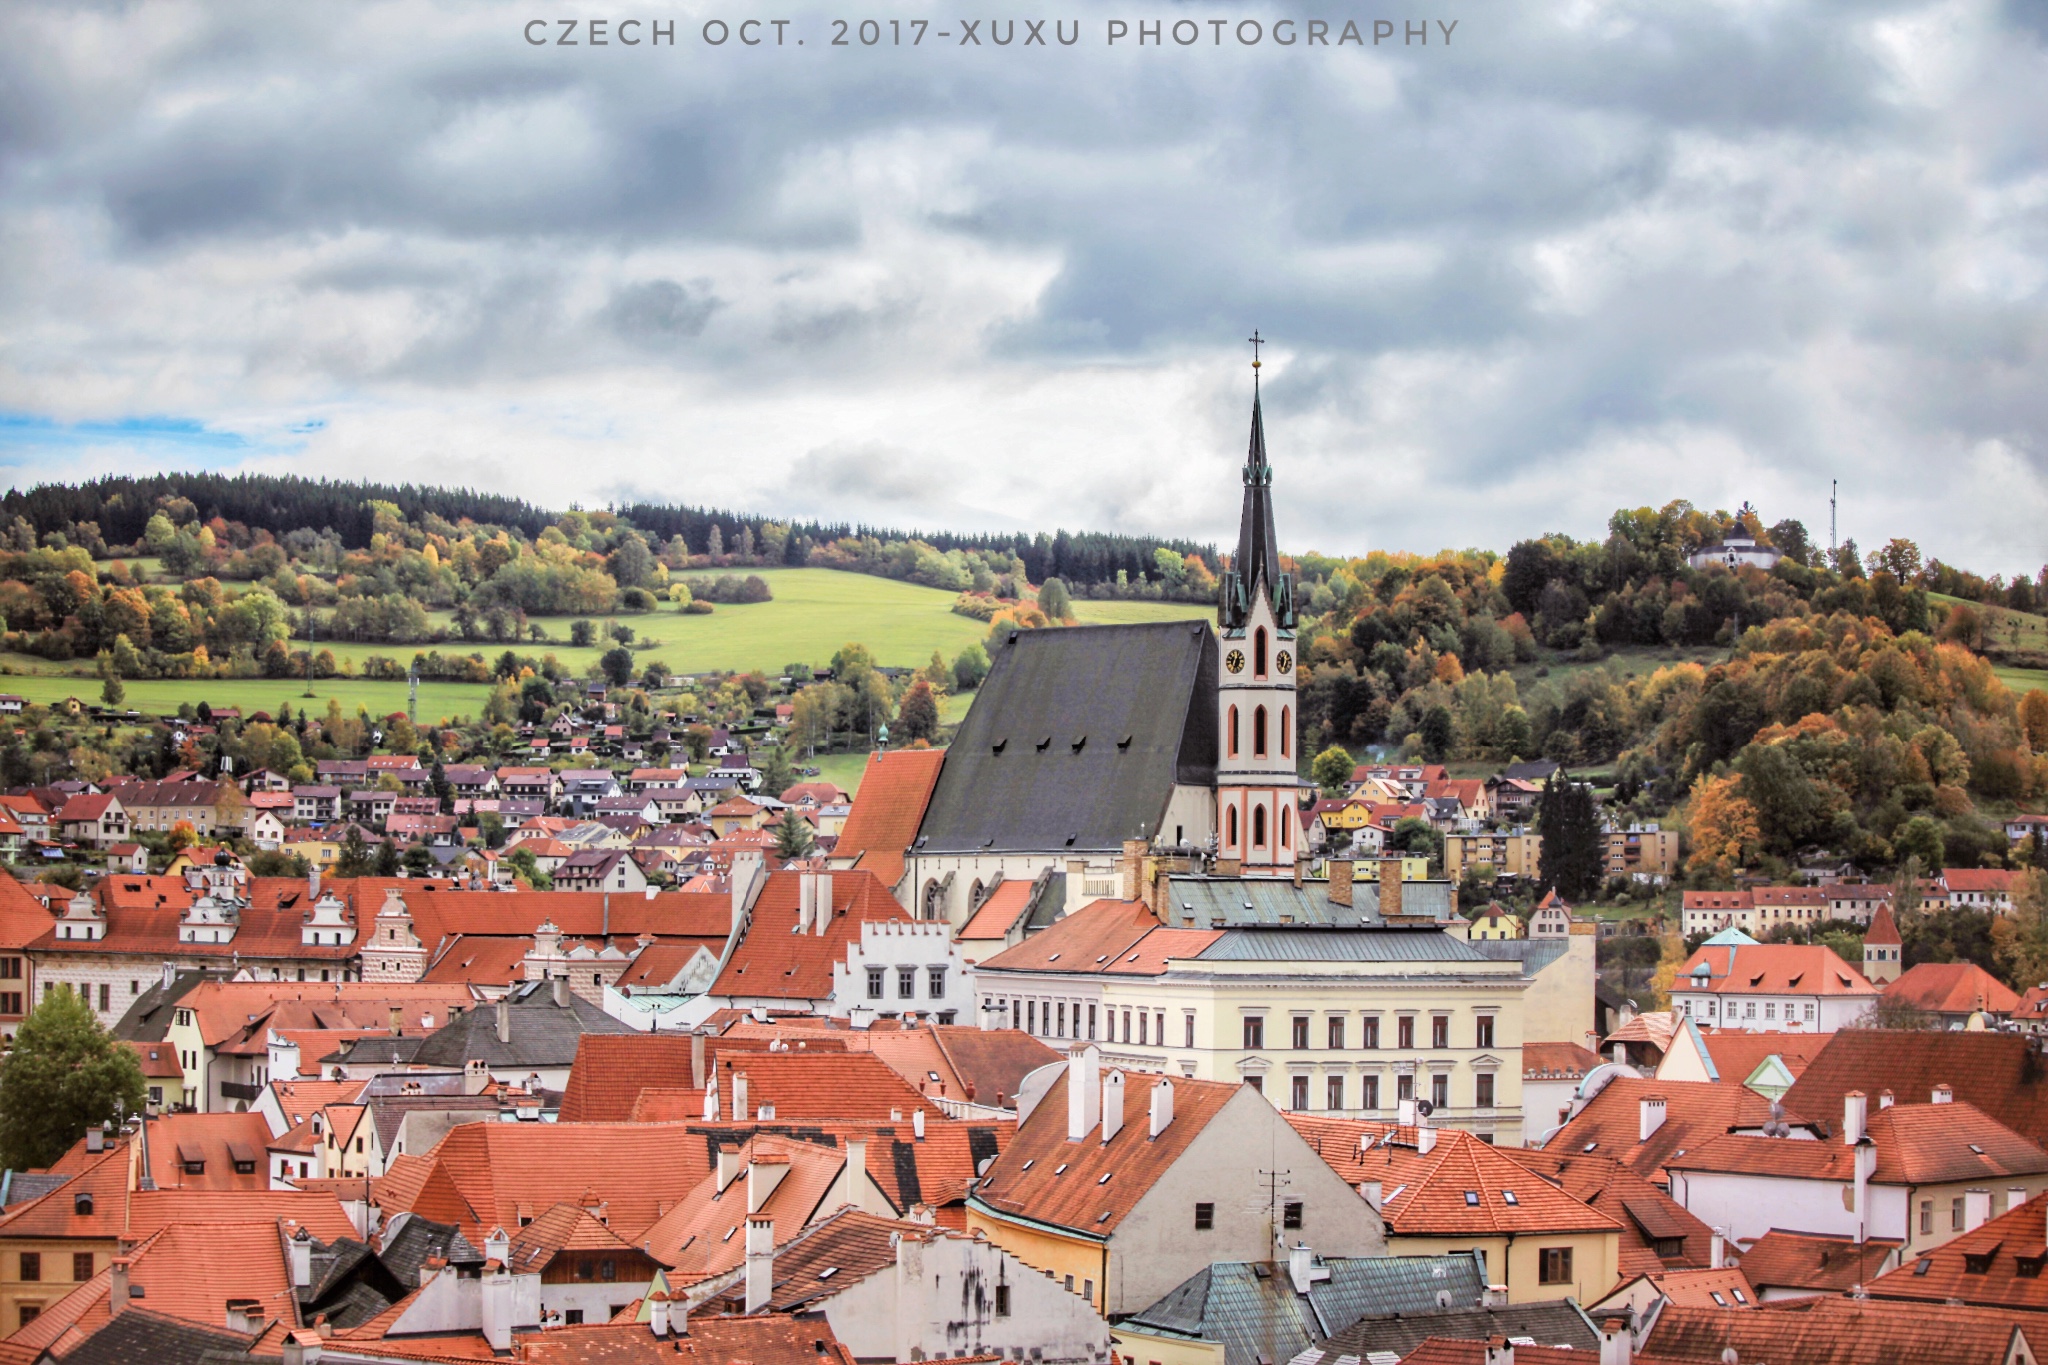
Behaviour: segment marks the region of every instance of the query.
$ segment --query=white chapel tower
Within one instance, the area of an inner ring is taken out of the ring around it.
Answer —
[[[1218,675],[1217,848],[1219,858],[1237,860],[1246,875],[1290,875],[1302,849],[1297,807],[1300,780],[1297,775],[1296,616],[1291,579],[1280,570],[1270,494],[1271,472],[1266,455],[1254,349],[1255,398],[1247,460],[1243,468],[1243,503],[1237,551],[1221,581],[1218,619],[1223,665]]]

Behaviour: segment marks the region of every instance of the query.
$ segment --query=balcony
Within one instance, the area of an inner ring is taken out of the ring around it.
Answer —
[[[227,1081],[221,1081],[218,1087],[224,1099],[253,1102],[261,1098],[265,1088],[259,1084]]]

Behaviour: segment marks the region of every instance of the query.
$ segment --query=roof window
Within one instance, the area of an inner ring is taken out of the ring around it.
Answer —
[[[1062,1163],[1055,1168],[1055,1176],[1062,1175],[1068,1169],[1069,1163]]]
[[[821,1281],[831,1278],[838,1273],[839,1267],[833,1266],[825,1269],[819,1273],[817,1278]]]
[[[1465,1204],[1469,1207],[1475,1207],[1479,1205],[1480,1201],[1479,1192],[1472,1190],[1463,1191]]]
[[[1518,1206],[1519,1202],[1517,1194],[1514,1190],[1503,1190],[1502,1195],[1503,1201],[1510,1206]]]

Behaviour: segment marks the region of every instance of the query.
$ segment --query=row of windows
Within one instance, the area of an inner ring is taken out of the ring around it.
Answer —
[[[1290,1026],[1290,1046],[1297,1051],[1313,1048],[1311,1015],[1291,1015]],[[1261,1016],[1246,1016],[1242,1022],[1242,1046],[1249,1051],[1265,1048],[1265,1019]],[[1324,1046],[1329,1050],[1344,1050],[1347,1046],[1348,1022],[1346,1016],[1334,1015],[1326,1019]],[[1395,1021],[1395,1047],[1405,1051],[1416,1048],[1416,1015],[1398,1015]],[[1452,1047],[1450,1016],[1439,1014],[1430,1017],[1430,1048],[1440,1050]],[[1381,1048],[1380,1017],[1368,1014],[1360,1022],[1360,1047],[1366,1051]],[[1484,1048],[1495,1047],[1495,1017],[1489,1013],[1476,1016],[1473,1047]]]
[[[1349,1104],[1350,1078],[1342,1075],[1327,1075],[1324,1079],[1324,1107],[1332,1112],[1350,1109],[1376,1110],[1381,1107],[1381,1077],[1369,1074],[1358,1077],[1357,1106]],[[1288,1109],[1299,1112],[1310,1112],[1312,1077],[1303,1074],[1289,1076]],[[1474,1076],[1473,1106],[1482,1110],[1496,1105],[1495,1075],[1482,1071]],[[1430,1103],[1440,1109],[1451,1106],[1450,1076],[1446,1073],[1431,1073],[1428,1078]],[[1398,1102],[1415,1098],[1415,1075],[1396,1074],[1393,1099]],[[1246,1076],[1245,1084],[1263,1092],[1263,1078],[1257,1074]]]
[[[1267,758],[1269,750],[1267,708],[1261,705],[1254,708],[1252,718],[1252,752],[1254,757]],[[1240,721],[1238,708],[1234,704],[1227,710],[1227,757],[1236,758],[1240,753]],[[1282,707],[1278,750],[1281,757],[1291,757],[1291,738],[1292,728],[1291,707]]]
[[[24,1282],[41,1282],[43,1278],[43,1253],[25,1251],[18,1254],[17,1280]],[[94,1254],[90,1252],[71,1253],[71,1278],[73,1282],[83,1282],[91,1280],[95,1273]]]
[[[1267,845],[1268,831],[1266,806],[1262,803],[1254,803],[1251,810],[1251,847],[1264,849]],[[1224,848],[1237,849],[1239,837],[1239,807],[1234,803],[1226,807],[1225,818],[1226,828]],[[1280,828],[1279,846],[1292,849],[1291,836],[1293,816],[1292,806],[1283,806],[1278,817]]]
[[[915,989],[918,969],[914,966],[898,966],[896,970],[896,998],[907,1000],[916,998]],[[884,1000],[887,969],[880,966],[868,966],[866,970],[867,999]],[[941,966],[927,968],[928,999],[944,999],[946,991],[946,968]]]
[[[1721,1002],[1715,997],[1705,1001],[1701,1013],[1704,1017],[1753,1020],[1759,1018],[1759,1002],[1755,1000],[1729,1000],[1725,1012],[1720,1009]],[[1803,1015],[1799,1013],[1800,1002],[1783,1002],[1783,1020],[1789,1022],[1802,1020],[1808,1023],[1816,1022],[1817,1005],[1810,1001],[1803,1003]],[[1763,1001],[1761,1018],[1766,1021],[1779,1020],[1780,1001]],[[1682,1001],[1681,1011],[1687,1015],[1693,1014],[1693,1001]]]

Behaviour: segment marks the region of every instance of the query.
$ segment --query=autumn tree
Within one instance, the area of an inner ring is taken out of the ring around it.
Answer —
[[[70,985],[61,983],[49,990],[17,1030],[12,1049],[0,1065],[0,1164],[14,1170],[49,1167],[90,1127],[143,1109],[144,1082],[136,1052],[114,1039]]]
[[[938,702],[930,683],[921,677],[906,692],[898,709],[896,738],[906,742],[912,742],[920,739],[928,741],[937,738],[940,722]]]
[[[1312,763],[1311,774],[1318,787],[1328,796],[1336,796],[1342,792],[1355,768],[1353,756],[1340,745],[1331,745],[1316,756]]]
[[[2048,872],[2030,868],[2019,875],[2012,890],[2012,912],[1995,919],[1991,928],[1994,954],[2007,980],[2024,985],[2048,981]]]
[[[1761,838],[1756,809],[1743,793],[1741,775],[1714,776],[1702,775],[1692,787],[1690,811],[1692,851],[1687,863],[1688,870],[1725,881],[1752,858]]]

